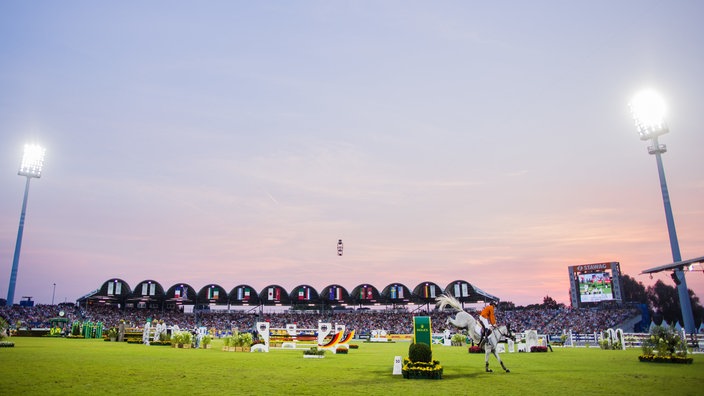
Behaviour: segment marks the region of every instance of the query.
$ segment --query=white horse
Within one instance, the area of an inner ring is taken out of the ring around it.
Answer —
[[[467,329],[468,333],[475,343],[479,343],[481,339],[481,326],[474,318],[474,317],[462,309],[461,303],[452,296],[447,294],[444,294],[437,298],[437,307],[441,310],[448,306],[454,308],[457,312],[455,318],[448,318],[445,324],[451,324],[456,327],[462,329]],[[503,368],[507,373],[511,371],[506,368],[497,351],[497,344],[504,338],[513,338],[510,329],[505,326],[500,326],[493,329],[487,339],[484,345],[485,353],[485,368],[486,372],[494,372],[489,367],[489,357],[492,352]]]

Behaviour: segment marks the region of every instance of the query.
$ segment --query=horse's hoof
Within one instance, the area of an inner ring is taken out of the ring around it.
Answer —
[[[494,371],[491,369],[486,369],[486,372],[491,373]]]
[[[505,370],[506,373],[510,373],[510,370],[508,369]]]

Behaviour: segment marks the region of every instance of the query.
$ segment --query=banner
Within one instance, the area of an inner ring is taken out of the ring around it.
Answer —
[[[413,319],[413,326],[414,330],[413,337],[413,343],[424,343],[428,345],[428,346],[432,346],[432,338],[431,321],[430,317],[426,316],[414,316]]]

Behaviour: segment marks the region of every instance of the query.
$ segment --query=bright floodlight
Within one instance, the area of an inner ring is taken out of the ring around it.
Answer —
[[[24,149],[24,153],[20,168],[19,167],[18,175],[30,177],[40,178],[43,165],[45,152],[46,150],[40,146],[36,145],[26,144]]]
[[[641,140],[650,140],[651,138],[670,132],[665,122],[665,116],[666,108],[664,100],[653,90],[644,90],[635,95],[630,104],[631,111],[635,121]]]

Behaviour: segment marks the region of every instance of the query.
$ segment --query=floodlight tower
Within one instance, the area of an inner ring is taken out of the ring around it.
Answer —
[[[30,180],[33,178],[40,178],[44,161],[45,149],[37,145],[26,144],[24,148],[24,155],[17,175],[26,176],[26,181],[23,201],[17,238],[14,254],[6,304],[8,306],[12,306],[14,297],[19,261],[22,240]]]
[[[665,121],[666,106],[663,100],[655,91],[645,90],[638,93],[631,102],[630,106],[640,138],[642,141],[650,140],[653,144],[647,148],[650,155],[655,155],[656,159],[662,194],[672,254],[673,262],[682,262],[680,251],[664,170],[661,154],[667,152],[666,145],[658,143],[658,137],[670,131]],[[675,268],[673,275],[673,279],[677,285],[678,293],[685,331],[690,334],[696,333],[692,310],[684,272],[681,268]]]

